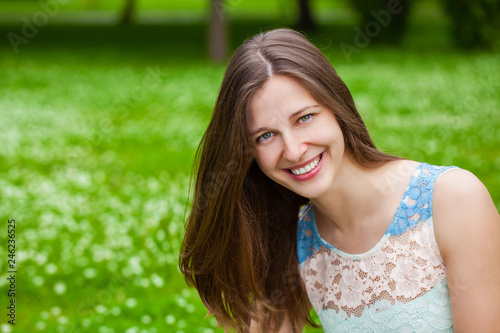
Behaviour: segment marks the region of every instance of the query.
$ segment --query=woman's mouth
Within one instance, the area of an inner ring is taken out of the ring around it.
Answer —
[[[321,160],[322,154],[320,154],[311,162],[305,166],[300,168],[294,169],[288,169],[289,171],[290,172],[295,175],[302,175],[310,172],[316,168]]]
[[[296,167],[288,169],[284,169],[288,174],[292,178],[297,181],[306,181],[315,177],[319,173],[322,168],[324,161],[323,157],[325,152],[323,152],[317,156],[317,157],[310,161],[305,164],[297,165]]]

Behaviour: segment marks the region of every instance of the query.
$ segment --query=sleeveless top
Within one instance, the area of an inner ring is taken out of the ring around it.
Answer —
[[[317,313],[325,332],[453,332],[450,302],[445,263],[440,255],[433,228],[432,209],[432,198],[434,182],[439,175],[454,167],[439,167],[421,163],[413,173],[411,179],[393,219],[381,240],[368,252],[356,255],[344,253],[321,238],[316,228],[312,204],[310,203],[303,208],[299,216],[297,246],[301,277],[306,287],[309,300]]]

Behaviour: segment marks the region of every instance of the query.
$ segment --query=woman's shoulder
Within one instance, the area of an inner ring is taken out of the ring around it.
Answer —
[[[484,184],[471,172],[460,168],[453,168],[439,176],[436,180],[434,187],[433,200],[433,216],[435,233],[438,244],[446,256],[448,252],[459,246],[458,240],[462,240],[467,243],[477,241],[482,242],[481,238],[477,239],[473,239],[473,235],[478,234],[484,235],[491,231],[498,234],[500,220],[498,212],[488,191]]]
[[[491,211],[494,205],[490,195],[484,184],[471,172],[467,170],[459,168],[450,168],[436,179],[434,186],[433,201],[433,215],[439,220],[443,220],[443,224],[451,223],[458,218],[462,219],[469,214],[475,214],[479,217],[483,211]]]
[[[492,200],[484,184],[470,171],[459,168],[451,168],[437,178],[434,187],[434,210],[444,209],[453,207],[458,208],[457,205],[463,205],[467,206],[480,203],[482,201]]]

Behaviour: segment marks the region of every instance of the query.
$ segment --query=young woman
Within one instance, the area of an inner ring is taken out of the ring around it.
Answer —
[[[500,328],[500,218],[487,190],[473,174],[455,167],[439,167],[387,155],[376,149],[355,106],[349,90],[320,51],[299,33],[284,28],[254,36],[236,51],[227,68],[212,118],[198,151],[199,161],[193,202],[180,257],[180,267],[189,285],[196,286],[205,305],[223,327],[238,331],[299,332],[305,323],[314,325],[309,314],[312,305],[318,314],[325,332],[411,332],[449,331],[466,332],[495,332]]]

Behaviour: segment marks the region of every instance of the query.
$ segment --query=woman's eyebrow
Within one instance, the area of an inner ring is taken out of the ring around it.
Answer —
[[[319,105],[309,105],[311,106],[306,106],[300,109],[293,113],[289,116],[289,119],[293,119],[294,118],[301,113],[306,110],[310,108],[319,107]]]
[[[251,132],[250,136],[253,136],[262,131],[268,131],[268,128],[266,127],[262,127],[258,129],[252,132]]]

